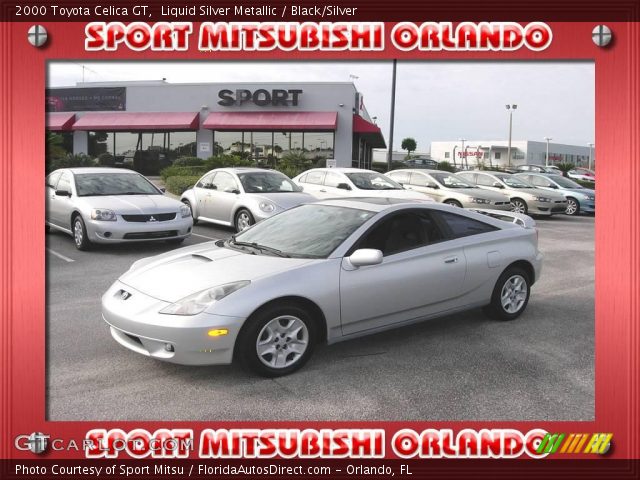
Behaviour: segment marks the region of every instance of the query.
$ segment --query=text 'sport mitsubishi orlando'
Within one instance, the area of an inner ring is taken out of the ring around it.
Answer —
[[[130,170],[115,168],[84,167],[80,168],[59,169],[48,175],[45,182],[46,208],[46,227],[56,229],[72,236],[76,247],[80,250],[87,250],[95,243],[117,243],[156,240],[179,244],[191,234],[193,224],[189,208],[177,200],[164,196],[164,192],[139,173]]]
[[[234,358],[262,376],[281,376],[297,370],[309,359],[317,342],[333,343],[480,306],[492,317],[512,321],[526,309],[532,284],[540,277],[541,260],[534,220],[524,215],[502,211],[467,210],[436,203],[407,203],[401,200],[371,198],[367,199],[334,199],[296,207],[254,225],[229,239],[187,247],[135,262],[102,297],[102,313],[116,342],[135,352],[170,362],[195,365],[228,364]]]

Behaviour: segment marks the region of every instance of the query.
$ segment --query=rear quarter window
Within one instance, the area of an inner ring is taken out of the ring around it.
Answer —
[[[497,227],[478,220],[472,219],[468,217],[448,212],[436,212],[449,230],[452,238],[458,238],[481,234],[499,230]]]

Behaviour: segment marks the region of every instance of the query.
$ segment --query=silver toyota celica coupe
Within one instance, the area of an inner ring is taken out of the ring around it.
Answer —
[[[56,170],[46,177],[45,185],[46,205],[46,227],[62,231],[73,236],[76,247],[80,250],[88,250],[93,243],[113,243],[158,240],[162,240],[178,244],[190,235],[193,224],[189,208],[176,200],[164,196],[163,192],[143,176],[131,170],[112,168],[87,167]]]
[[[102,313],[116,342],[137,353],[174,363],[200,365],[230,363],[234,357],[251,370],[265,376],[281,376],[299,369],[309,358],[317,342],[332,343],[482,306],[487,315],[503,320],[513,320],[525,310],[532,285],[540,276],[541,262],[534,220],[513,212],[493,211],[468,211],[446,205],[379,198],[355,199],[331,199],[290,209],[225,240],[196,245],[138,261],[112,285],[102,298]]]
[[[193,213],[194,224],[200,220],[233,227],[239,232],[259,221],[272,216],[294,206],[315,201],[314,197],[304,192],[285,175],[277,171],[254,168],[224,168],[212,170],[199,179],[195,186],[185,191],[181,198],[182,202],[189,206]]]

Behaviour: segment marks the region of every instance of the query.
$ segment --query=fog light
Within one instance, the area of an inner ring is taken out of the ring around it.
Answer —
[[[213,337],[223,336],[228,334],[228,329],[213,329],[208,331],[208,336]]]
[[[166,343],[164,349],[169,352],[173,352],[174,350],[174,348],[172,344],[168,343]]]
[[[111,237],[112,233],[110,232],[105,232],[104,235],[104,237],[108,238]]]

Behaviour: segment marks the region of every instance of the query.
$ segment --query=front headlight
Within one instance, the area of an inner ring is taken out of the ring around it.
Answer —
[[[586,195],[586,199],[591,201],[595,201],[595,196],[593,195]]]
[[[181,217],[183,218],[191,216],[191,211],[190,207],[184,204],[182,206],[181,204],[180,211]]]
[[[215,302],[220,300],[232,293],[250,284],[250,281],[240,281],[214,287],[191,295],[184,298],[162,309],[159,313],[173,315],[182,315],[187,316],[199,314]]]
[[[468,197],[468,201],[472,203],[482,204],[486,204],[490,203],[490,201],[482,198],[473,197],[469,196],[471,197]]]
[[[105,209],[92,209],[91,215],[91,219],[101,221],[116,221],[117,219],[115,212],[113,210]]]
[[[272,213],[275,209],[275,205],[269,202],[264,201],[259,203],[259,207],[263,212],[268,213]]]
[[[547,197],[535,197],[536,200],[540,202],[546,203],[547,202],[551,202],[551,199]]]

